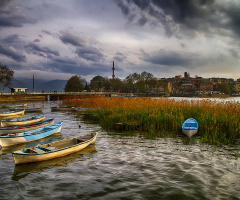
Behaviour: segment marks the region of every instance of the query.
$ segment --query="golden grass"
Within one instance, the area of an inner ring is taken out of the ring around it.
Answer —
[[[171,132],[179,133],[181,130],[181,126],[184,121],[189,118],[195,118],[199,124],[199,131],[200,141],[212,144],[230,144],[234,143],[239,139],[240,121],[239,115],[240,113],[240,102],[220,102],[208,100],[177,100],[165,98],[113,98],[97,96],[74,96],[70,97],[66,97],[63,101],[63,103],[88,108],[98,108],[96,112],[100,120],[101,125],[106,128],[114,129],[116,123],[132,124],[128,128],[134,130],[134,125],[137,125],[138,129],[139,130],[148,134],[159,136],[159,132]]]

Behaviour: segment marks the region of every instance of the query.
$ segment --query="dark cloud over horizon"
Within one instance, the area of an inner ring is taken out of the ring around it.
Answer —
[[[215,29],[232,30],[239,38],[240,34],[240,28],[239,24],[240,20],[240,2],[234,1],[224,3],[224,1],[208,0],[167,0],[169,1],[161,0],[144,0],[140,1],[136,0],[132,0],[126,1],[116,0],[117,4],[121,9],[124,15],[131,21],[136,21],[139,25],[143,26],[147,23],[152,23],[157,21],[157,23],[163,25],[166,35],[171,36],[175,34],[179,31],[186,31],[186,30],[194,32],[199,31],[203,33],[212,31],[209,29]],[[136,6],[132,9],[129,8],[130,4]],[[137,7],[141,12],[141,14],[137,13],[136,11]]]
[[[0,54],[1,54],[8,57],[8,58],[12,58],[14,60],[18,62],[25,62],[27,61],[26,56],[20,53],[16,50],[13,48],[5,46],[0,45]]]
[[[0,62],[16,70],[15,76],[24,76],[25,69],[29,74],[36,70],[44,76],[54,77],[56,72],[67,80],[72,75],[77,74],[91,77],[98,75],[111,77],[112,71],[112,61],[114,60],[116,68],[116,77],[124,78],[134,72],[141,73],[142,69],[157,76],[171,77],[182,73],[186,70],[194,74],[202,76],[222,76],[239,78],[240,53],[240,1],[232,0],[131,0],[124,1],[118,0],[99,0],[94,3],[86,1],[78,1],[70,0],[68,4],[62,0],[45,2],[30,0],[1,0],[0,5]]]

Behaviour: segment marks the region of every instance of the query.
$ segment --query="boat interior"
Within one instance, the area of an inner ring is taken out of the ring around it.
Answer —
[[[49,152],[68,147],[85,142],[91,139],[95,136],[94,134],[90,134],[77,138],[70,138],[66,140],[62,141],[60,141],[43,145],[34,147],[32,148],[26,149],[22,152],[24,153],[35,154],[40,154]]]
[[[187,122],[189,123],[185,123],[184,126],[187,127],[193,127],[197,128],[197,123],[193,123]]]

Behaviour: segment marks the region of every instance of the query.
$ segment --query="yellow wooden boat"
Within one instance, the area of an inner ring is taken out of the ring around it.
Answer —
[[[11,111],[5,112],[0,112],[0,117],[6,117],[18,115],[23,115],[25,111],[23,110],[19,110],[15,111]]]
[[[95,143],[96,138],[98,134],[96,131],[95,133],[91,133],[80,136],[74,138],[70,138],[63,140],[34,147],[16,151],[12,153],[15,164],[21,164],[25,163],[38,162],[64,156],[81,150],[85,148],[89,145]]]
[[[4,108],[11,108],[22,107],[26,107],[27,105],[27,103],[22,103],[24,104],[2,104],[1,106]]]
[[[1,127],[3,127],[18,126],[34,123],[39,122],[45,120],[46,116],[46,114],[42,114],[40,115],[30,116],[28,117],[16,118],[4,120],[1,120]],[[24,112],[24,111],[25,110],[21,111]]]

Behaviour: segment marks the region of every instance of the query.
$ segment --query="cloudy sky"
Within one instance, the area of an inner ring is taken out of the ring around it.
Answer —
[[[144,71],[151,73],[156,77],[173,77],[177,75],[183,75],[185,71],[190,73],[191,78],[196,75],[204,77],[213,77],[240,78],[240,0],[234,0],[101,0],[38,0],[0,0],[0,64],[9,66],[15,73],[15,78],[32,78],[33,74],[38,79],[67,79],[76,74],[80,75],[88,81],[98,75],[111,78],[112,72],[112,62],[115,61],[115,75],[122,79],[133,73],[140,73]]]

